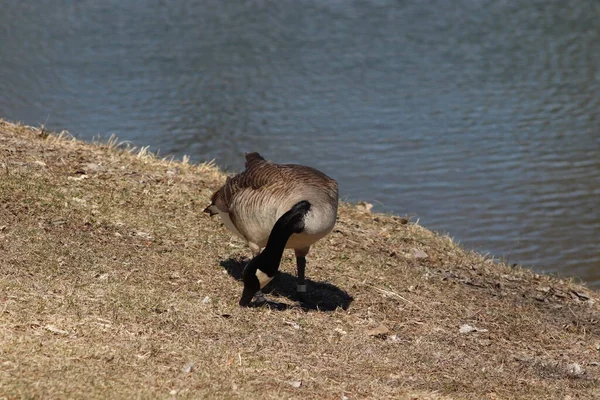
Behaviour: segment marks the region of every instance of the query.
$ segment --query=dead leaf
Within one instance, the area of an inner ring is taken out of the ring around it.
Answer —
[[[399,217],[395,216],[394,215],[393,220],[400,222],[400,224],[408,224],[410,217]]]
[[[570,290],[570,294],[571,293],[573,298],[576,298],[575,295],[576,297],[582,300],[589,300],[590,298],[589,296],[582,292],[579,292],[574,290]],[[574,294],[575,296],[573,296]]]
[[[390,342],[396,343],[394,342],[399,342],[402,340],[397,336],[399,335],[393,334],[395,335],[388,336],[387,339]]]
[[[80,175],[75,177],[73,176],[69,176],[68,179],[71,180],[79,181],[90,178],[86,175]]]
[[[382,324],[381,323],[378,327],[371,329],[367,330],[367,334],[370,336],[379,337],[385,338],[389,332],[389,331],[388,327]]]
[[[344,329],[337,327],[339,328],[335,328],[334,331],[342,335],[346,335],[347,333],[347,331],[343,330]]]
[[[109,273],[105,273],[99,272],[95,274],[94,277],[102,281],[107,280],[109,280],[108,279],[110,275]]]
[[[567,365],[567,372],[571,375],[576,375],[574,376],[583,375],[585,372],[581,366],[577,363],[571,363]]]
[[[195,365],[193,361],[189,361],[182,369],[182,372],[185,373],[191,373],[194,369]]]
[[[178,168],[170,168],[172,169],[168,169],[166,173],[169,178],[171,178],[179,174],[179,172],[180,172]]]
[[[290,321],[284,321],[284,323],[291,326],[295,329],[298,330],[300,329],[300,325],[298,323]]]
[[[302,384],[302,381],[290,381],[289,383],[292,387],[296,388],[300,388]]]
[[[427,253],[426,253],[422,250],[415,248],[412,249],[413,255],[416,259],[424,259],[429,257]]]
[[[464,333],[483,332],[488,332],[488,330],[487,329],[483,329],[477,328],[467,324],[465,324],[461,326],[459,332],[464,334]]]
[[[367,202],[361,201],[360,200],[357,204],[357,208],[364,211],[369,212],[371,212],[372,207],[373,209],[373,204]]]
[[[70,332],[57,328],[56,326],[49,324],[44,327],[44,328],[49,331],[56,334],[63,335],[68,335],[69,333]]]
[[[134,236],[140,237],[144,239],[151,240],[152,238],[152,237],[149,233],[141,231],[135,231],[137,232],[132,232],[131,235]]]
[[[84,166],[85,170],[92,171],[98,171],[103,169],[101,165],[94,163],[88,163]]]

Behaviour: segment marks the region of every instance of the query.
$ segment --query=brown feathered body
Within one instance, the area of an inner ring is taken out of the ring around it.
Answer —
[[[218,214],[228,229],[247,242],[254,254],[258,253],[266,244],[275,222],[295,204],[305,199],[311,203],[311,208],[304,220],[304,233],[291,235],[285,247],[307,252],[309,247],[332,230],[336,220],[338,201],[338,187],[337,182],[318,170],[307,166],[288,164],[278,164],[267,161],[257,153],[246,154],[246,169],[234,177],[227,178],[226,183],[212,195],[211,203],[204,211],[212,215]]]

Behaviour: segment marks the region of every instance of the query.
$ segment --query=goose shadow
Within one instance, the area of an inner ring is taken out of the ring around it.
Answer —
[[[353,299],[348,293],[332,284],[325,282],[317,282],[306,278],[307,290],[299,307],[306,311],[333,311],[339,308],[347,310]],[[264,294],[268,294],[285,297],[293,301],[297,301],[297,292],[296,290],[297,278],[289,273],[279,271],[271,282],[261,290]],[[242,282],[242,273],[245,266],[250,260],[244,258],[240,259],[230,258],[219,263],[227,272],[231,276],[237,280]],[[275,310],[285,310],[291,308],[296,308],[299,306],[268,300],[266,305]],[[257,306],[253,302],[253,306]]]

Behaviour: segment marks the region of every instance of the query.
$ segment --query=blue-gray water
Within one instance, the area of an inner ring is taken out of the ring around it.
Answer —
[[[377,210],[414,215],[427,227],[448,233],[465,246],[543,271],[579,276],[600,287],[600,3],[596,0],[563,0],[353,1],[192,1],[176,0],[120,1],[3,0],[0,9],[0,117],[71,132],[84,139],[112,134],[164,154],[190,155],[195,162],[214,159],[222,168],[241,170],[245,151],[258,151],[272,160],[314,165],[338,180],[345,198],[374,202]]]

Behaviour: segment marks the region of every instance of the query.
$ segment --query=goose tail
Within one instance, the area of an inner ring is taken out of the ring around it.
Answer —
[[[246,159],[245,168],[249,168],[252,164],[259,162],[265,161],[265,159],[257,152],[253,152],[249,153],[245,153],[247,154],[245,155]]]

